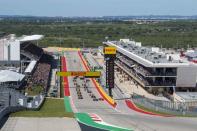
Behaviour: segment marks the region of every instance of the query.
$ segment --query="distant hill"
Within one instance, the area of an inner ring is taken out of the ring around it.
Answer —
[[[93,17],[63,17],[59,16],[55,17],[39,16],[28,16],[12,15],[14,16],[6,15],[0,15],[0,20],[11,20],[28,21],[40,21],[38,20],[45,21],[52,21],[57,22],[55,21],[61,22],[68,21],[72,20],[70,21],[120,21],[137,20],[197,20],[197,15],[192,16],[188,16],[170,15],[154,15],[130,16],[111,16]]]

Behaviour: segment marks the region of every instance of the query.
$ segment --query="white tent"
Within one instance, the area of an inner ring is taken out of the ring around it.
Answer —
[[[37,62],[38,61],[31,61],[31,62],[28,66],[25,71],[25,73],[31,73],[35,67],[35,66]]]
[[[32,35],[30,36],[24,36],[18,41],[22,42],[33,41],[37,41],[43,39],[45,37],[42,35]]]
[[[10,82],[14,82],[21,81],[24,79],[25,75],[15,72],[8,70],[0,70],[0,83]]]

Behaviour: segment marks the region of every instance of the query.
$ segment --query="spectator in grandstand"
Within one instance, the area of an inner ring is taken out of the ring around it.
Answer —
[[[51,63],[51,57],[49,55],[45,54],[41,57],[41,59],[38,64],[35,70],[32,75],[32,77],[28,80],[27,85],[28,88],[31,88],[35,86],[39,86],[37,85],[44,87],[42,88],[47,89],[48,85],[49,75],[50,77]]]

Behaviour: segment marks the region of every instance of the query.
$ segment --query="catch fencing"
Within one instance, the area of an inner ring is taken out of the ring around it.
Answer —
[[[174,114],[178,115],[182,115],[197,116],[197,101],[185,102],[174,102],[170,101],[156,100],[147,98],[143,96],[137,94],[133,94],[132,97],[132,99],[134,103],[142,106],[152,110],[161,112]]]

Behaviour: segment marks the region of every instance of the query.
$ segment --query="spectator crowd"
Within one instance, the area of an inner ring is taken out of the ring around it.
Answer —
[[[27,85],[28,88],[31,88],[37,86],[41,86],[45,89],[47,89],[49,81],[51,68],[51,56],[47,54],[43,54],[43,55],[38,63],[38,64],[34,71],[32,75],[28,80]]]

